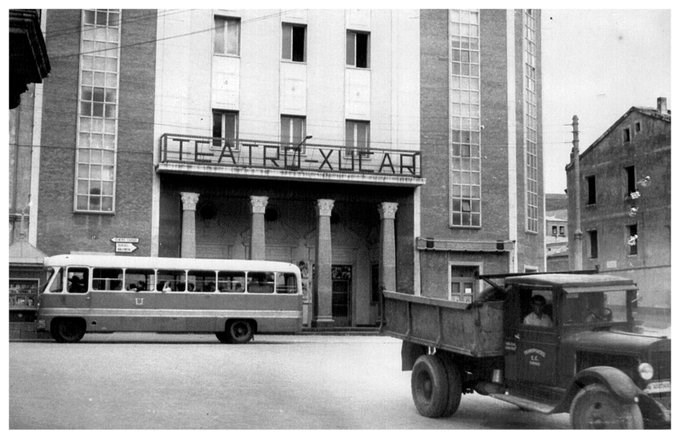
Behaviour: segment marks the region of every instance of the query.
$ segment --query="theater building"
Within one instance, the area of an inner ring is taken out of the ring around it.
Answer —
[[[544,268],[540,116],[540,17],[533,11],[303,10],[47,10],[45,39],[53,70],[40,93],[38,188],[29,224],[33,243],[48,255],[73,252],[120,253],[143,256],[265,259],[293,262],[302,268],[305,290],[305,324],[312,326],[368,326],[379,323],[379,290],[383,288],[466,301],[479,288],[473,273]]]

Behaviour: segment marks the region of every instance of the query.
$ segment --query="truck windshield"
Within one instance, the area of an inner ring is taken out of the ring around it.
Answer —
[[[616,322],[627,322],[626,299],[626,290],[621,291],[589,292],[570,293],[566,295],[566,302],[563,308],[564,313],[563,317],[565,324],[570,325],[594,324]]]

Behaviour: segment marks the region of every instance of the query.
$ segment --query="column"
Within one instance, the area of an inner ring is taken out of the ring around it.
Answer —
[[[378,211],[380,216],[380,262],[379,283],[380,287],[393,291],[396,289],[396,257],[395,226],[394,222],[399,203],[388,202],[384,202],[379,205]]]
[[[263,260],[266,258],[265,249],[265,223],[264,216],[267,204],[268,204],[268,197],[264,196],[251,196],[250,198],[252,213],[250,247],[250,260]]]
[[[182,210],[181,252],[181,257],[186,258],[196,258],[196,238],[195,221],[196,205],[199,199],[200,194],[189,192],[181,192]]]
[[[318,199],[317,204],[318,224],[316,250],[316,258],[314,274],[314,326],[329,326],[333,324],[332,311],[332,252],[330,219],[334,201],[329,199]]]

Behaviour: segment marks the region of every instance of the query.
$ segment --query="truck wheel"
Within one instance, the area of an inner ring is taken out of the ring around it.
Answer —
[[[599,384],[591,384],[581,389],[572,402],[570,410],[572,428],[577,429],[643,429],[643,422],[641,412],[637,404],[625,404],[620,401],[606,388]]]
[[[247,343],[253,338],[254,332],[253,326],[251,322],[247,320],[234,320],[227,323],[227,337],[231,343],[240,344]]]
[[[80,341],[83,337],[86,331],[85,324],[82,320],[74,319],[59,319],[52,323],[50,332],[53,338],[60,343],[72,343]]]
[[[434,418],[442,417],[447,408],[448,398],[448,381],[445,367],[440,358],[432,355],[421,355],[416,361],[412,370],[411,381],[412,398],[417,409],[420,414],[427,417]]]
[[[442,417],[450,417],[456,412],[460,404],[462,396],[462,375],[458,366],[454,360],[444,356],[440,356],[441,360],[445,368],[448,382],[448,391],[447,404]]]

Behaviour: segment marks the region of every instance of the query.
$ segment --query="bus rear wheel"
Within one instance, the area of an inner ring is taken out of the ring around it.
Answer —
[[[241,344],[249,342],[253,338],[254,334],[254,327],[252,322],[248,320],[233,320],[228,322],[227,323],[227,328],[226,335],[228,342],[236,344]]]
[[[72,343],[80,341],[83,337],[86,329],[84,321],[77,319],[59,319],[51,324],[51,335],[58,343]]]

